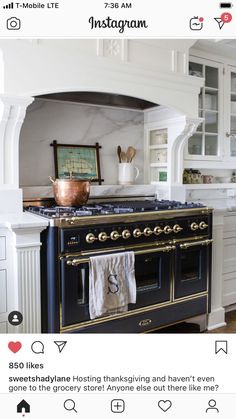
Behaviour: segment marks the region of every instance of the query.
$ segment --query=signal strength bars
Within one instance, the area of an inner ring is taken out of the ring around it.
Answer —
[[[12,2],[8,4],[3,6],[3,9],[13,9],[14,7],[14,3]]]

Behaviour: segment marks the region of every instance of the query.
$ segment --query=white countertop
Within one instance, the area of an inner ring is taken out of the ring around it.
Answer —
[[[31,214],[26,212],[21,212],[23,213],[13,214],[0,214],[0,227],[5,227],[13,229],[22,228],[28,228],[33,227],[35,228],[40,227],[44,227],[46,228],[49,224],[47,220],[37,216]]]

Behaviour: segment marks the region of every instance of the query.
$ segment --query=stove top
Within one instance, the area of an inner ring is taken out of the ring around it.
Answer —
[[[144,200],[130,201],[126,201],[115,201],[107,203],[90,204],[78,207],[66,207],[54,206],[50,207],[38,206],[30,206],[26,208],[26,210],[41,216],[51,219],[60,219],[74,217],[95,216],[138,213],[151,212],[174,210],[205,208],[205,206],[199,203],[182,203],[177,201],[161,200]]]

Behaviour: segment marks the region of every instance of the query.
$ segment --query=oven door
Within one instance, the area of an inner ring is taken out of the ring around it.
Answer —
[[[129,305],[129,309],[131,310],[163,302],[169,301],[171,297],[170,291],[171,285],[172,259],[173,255],[171,251],[176,248],[172,246],[165,246],[155,250],[149,249],[142,250],[135,253],[135,273],[137,292],[136,304]]]
[[[168,246],[158,247],[154,246],[151,248],[146,248],[135,251],[135,272],[137,292],[137,297],[136,304],[129,304],[129,310],[151,305],[162,302],[170,301],[170,290],[173,250],[175,250],[175,246]],[[62,327],[90,320],[89,309],[89,258],[79,257],[77,258],[63,258],[61,262],[61,309]],[[94,252],[93,256],[97,255]]]
[[[176,299],[206,291],[208,290],[208,286],[211,269],[211,246],[212,240],[206,239],[207,240],[189,242],[183,243],[177,246],[175,255],[174,274],[174,299]]]

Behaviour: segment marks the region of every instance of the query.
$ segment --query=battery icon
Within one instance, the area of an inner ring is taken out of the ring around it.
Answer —
[[[233,7],[233,4],[232,3],[222,2],[220,4],[220,8],[223,8],[225,9],[228,8],[226,9],[231,8]]]

